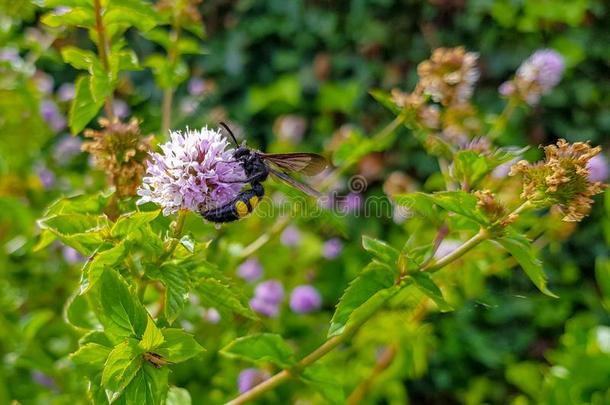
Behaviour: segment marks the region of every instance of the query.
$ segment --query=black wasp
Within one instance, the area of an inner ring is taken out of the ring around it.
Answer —
[[[253,211],[259,201],[264,195],[264,188],[262,184],[270,175],[314,197],[319,197],[320,193],[307,185],[296,180],[288,175],[287,172],[296,172],[311,176],[315,175],[321,172],[328,166],[328,162],[323,156],[312,153],[282,153],[274,154],[255,151],[244,145],[240,146],[230,128],[225,123],[219,123],[227,130],[237,147],[233,154],[234,159],[242,164],[246,178],[238,183],[250,183],[250,188],[239,193],[232,201],[214,209],[200,211],[201,215],[208,221],[218,223],[230,222],[243,218]]]

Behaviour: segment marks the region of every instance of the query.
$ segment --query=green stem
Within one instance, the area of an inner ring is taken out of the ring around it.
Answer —
[[[158,263],[160,265],[173,255],[173,253],[179,242],[179,239],[182,234],[187,212],[189,212],[185,209],[181,209],[178,211],[178,215],[171,234],[171,239],[164,253],[160,257]]]
[[[100,59],[103,68],[106,73],[110,73],[110,68],[108,56],[108,51],[109,47],[103,22],[102,13],[101,0],[94,0],[94,10],[97,36],[98,36],[97,46]],[[105,111],[108,119],[112,121],[114,120],[113,100],[113,95],[111,94],[105,99]]]
[[[492,141],[496,139],[506,127],[508,123],[518,104],[518,102],[515,98],[511,97],[506,104],[504,109],[493,125],[487,136]]]

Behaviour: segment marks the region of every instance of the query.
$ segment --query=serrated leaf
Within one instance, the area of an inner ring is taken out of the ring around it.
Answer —
[[[62,58],[64,62],[69,64],[76,69],[85,70],[90,70],[92,65],[97,64],[95,65],[102,66],[98,59],[96,55],[92,51],[86,50],[71,46],[66,47],[62,48],[61,53]]]
[[[64,308],[64,318],[67,322],[76,327],[91,330],[95,329],[100,325],[95,315],[91,309],[85,296],[80,294],[80,290],[76,290],[68,300]]]
[[[180,329],[168,328],[162,330],[164,341],[159,347],[155,349],[155,353],[161,355],[164,359],[173,363],[179,363],[187,360],[197,355],[205,349],[196,342],[193,336]]]
[[[141,227],[142,227],[154,220],[160,213],[159,209],[154,211],[144,212],[141,211],[124,214],[119,217],[111,229],[111,236],[117,238],[123,238],[136,231],[139,231]]]
[[[95,193],[93,194],[87,194],[64,198],[59,199],[50,205],[45,212],[44,216],[47,217],[59,214],[102,214],[111,196],[100,193]]]
[[[96,343],[87,343],[79,348],[78,350],[70,355],[70,359],[76,364],[82,367],[102,370],[106,361],[112,350],[112,348]]]
[[[125,243],[121,242],[115,246],[99,252],[95,252],[87,261],[83,267],[80,285],[80,293],[84,294],[90,290],[98,281],[103,271],[106,267],[114,268],[117,264],[121,262],[127,253]]]
[[[518,262],[526,274],[538,289],[543,293],[554,298],[559,298],[549,290],[546,285],[546,277],[543,270],[542,263],[535,255],[530,241],[526,238],[520,235],[514,233],[495,240],[498,243],[508,251]]]
[[[166,367],[157,368],[145,362],[130,383],[125,389],[120,402],[121,404],[130,405],[136,405],[147,404],[158,405],[165,404],[168,388],[168,381],[169,369]]]
[[[120,24],[129,27],[135,27],[140,31],[146,32],[154,28],[160,20],[154,8],[147,2],[139,0],[122,0],[118,1],[114,0],[109,3],[108,11],[104,15],[103,20],[106,25]]]
[[[70,108],[69,117],[69,125],[72,133],[76,134],[82,131],[91,120],[96,117],[103,105],[103,100],[99,100],[95,101],[91,92],[91,81],[89,76],[81,76],[77,81],[75,87],[75,96]]]
[[[174,386],[171,386],[169,389],[166,402],[166,405],[192,405],[191,397],[189,393],[186,389]]]
[[[78,214],[59,214],[48,216],[39,220],[38,224],[41,229],[45,229],[51,232],[65,244],[72,247],[85,256],[89,256],[104,240],[102,232],[108,226],[109,220],[104,216],[97,216],[85,214]]]
[[[461,184],[465,184],[469,186],[469,188],[474,188],[482,178],[486,176],[493,168],[488,162],[487,158],[479,152],[471,150],[463,150],[458,152],[454,155],[453,168],[453,175]]]
[[[147,325],[141,340],[139,343],[140,348],[145,351],[151,351],[161,345],[165,340],[161,330],[157,327],[153,319],[150,316],[148,319]]]
[[[366,236],[362,236],[362,242],[363,248],[367,251],[372,254],[382,262],[392,266],[396,265],[399,255],[399,251],[383,241]]]
[[[131,50],[120,50],[111,53],[109,59],[110,66],[114,76],[118,76],[118,72],[123,71],[136,71],[141,69],[137,55]]]
[[[117,345],[109,354],[104,366],[101,382],[105,389],[109,402],[116,400],[142,367],[143,359],[142,355],[143,351],[138,347],[138,341],[134,339],[129,339]]]
[[[314,363],[307,367],[300,375],[300,379],[317,390],[322,394],[329,404],[345,404],[345,394],[341,382],[336,380],[336,373],[334,373],[326,366],[319,363]]]
[[[188,296],[189,291],[191,287],[191,282],[189,273],[186,267],[176,265],[170,262],[163,265],[158,271],[152,271],[157,269],[151,269],[147,273],[148,277],[161,281],[165,287],[164,316],[170,324],[174,321],[183,309]]]
[[[94,25],[94,14],[92,9],[88,7],[80,7],[76,6],[68,9],[56,9],[47,13],[41,17],[41,22],[50,27],[73,26],[88,28],[92,28]]]
[[[289,368],[295,365],[296,362],[293,351],[280,335],[268,333],[250,335],[238,338],[234,340],[222,349],[220,353],[228,357],[252,362],[257,364],[266,362],[270,362],[282,368]]]
[[[489,221],[477,208],[477,200],[474,195],[463,191],[447,191],[429,194],[423,193],[414,193],[400,196],[397,200],[404,202],[408,202],[409,198],[414,203],[418,201],[417,206],[421,207],[423,202],[428,201],[429,204],[434,204],[445,210],[462,216],[483,226],[489,225]]]
[[[345,291],[338,304],[332,319],[328,334],[329,337],[340,335],[344,330],[353,312],[359,307],[363,305],[377,293],[394,285],[398,274],[398,270],[396,266],[392,267],[387,266],[378,262],[371,262],[361,273],[358,277],[351,282]]]
[[[237,290],[219,280],[212,278],[204,278],[198,284],[197,289],[200,293],[200,298],[208,304],[214,307],[224,316],[234,313],[244,316],[251,319],[257,319],[257,317],[252,311],[249,306],[245,304],[243,298]]]
[[[116,340],[127,337],[132,337],[141,338],[146,328],[149,316],[146,310],[139,301],[135,295],[130,291],[126,282],[116,271],[112,269],[104,268],[99,279],[94,289],[95,295],[93,301],[97,307],[94,309],[108,336]]]
[[[440,289],[434,282],[429,274],[427,273],[417,271],[409,274],[414,281],[415,286],[423,293],[434,301],[438,307],[441,312],[446,312],[454,310],[445,300]]]

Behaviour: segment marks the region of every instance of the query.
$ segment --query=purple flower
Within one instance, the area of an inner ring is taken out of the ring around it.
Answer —
[[[280,240],[283,245],[290,247],[297,247],[301,239],[301,233],[297,227],[291,225],[286,228],[282,233],[280,237]]]
[[[40,385],[50,389],[55,389],[56,387],[55,381],[51,377],[44,373],[39,371],[33,371],[32,370],[31,375],[32,380]]]
[[[227,203],[234,199],[244,184],[231,182],[246,178],[240,163],[234,162],[232,150],[227,148],[228,142],[219,131],[205,128],[199,131],[188,130],[184,133],[177,131],[170,134],[170,141],[160,146],[162,153],[152,153],[142,185],[138,192],[141,197],[137,204],[153,202],[163,206],[163,215],[169,215],[183,208],[194,211],[213,208]]]
[[[342,211],[346,213],[355,212],[359,210],[362,204],[362,194],[354,192],[349,192],[340,202]]]
[[[69,101],[73,99],[75,95],[75,85],[72,83],[64,83],[58,88],[57,92],[57,96],[60,101],[65,102]]]
[[[284,297],[284,290],[282,284],[276,280],[268,280],[256,286],[255,295],[250,301],[250,307],[257,313],[270,317],[277,317],[279,313],[279,305]]]
[[[45,189],[48,189],[54,186],[56,178],[55,174],[45,166],[38,166],[35,170],[42,184]]]
[[[511,81],[506,81],[499,86],[498,90],[501,95],[505,97],[508,97],[514,94],[515,90],[515,86],[513,82]]]
[[[588,178],[590,182],[603,182],[607,180],[610,174],[610,170],[607,159],[602,154],[598,154],[591,158],[587,164],[587,167],[589,171],[589,174]]]
[[[276,280],[268,280],[257,285],[255,292],[255,297],[263,300],[266,302],[277,305],[283,300],[284,296],[284,289],[280,281]]]
[[[57,132],[65,129],[66,125],[66,120],[59,110],[57,106],[54,101],[48,100],[43,100],[40,106],[40,112],[43,119],[48,124],[50,128]]]
[[[241,394],[251,389],[262,382],[266,380],[270,377],[269,373],[260,370],[255,368],[249,368],[241,371],[238,377],[238,389]]]
[[[21,60],[19,53],[17,49],[12,47],[8,47],[4,48],[0,48],[0,61],[4,61],[14,63],[20,62]]]
[[[304,117],[297,115],[285,115],[278,117],[274,125],[274,131],[280,139],[294,143],[300,142],[304,134],[307,127],[307,122]]]
[[[258,280],[262,275],[263,269],[259,261],[255,258],[251,258],[242,263],[238,268],[237,271],[238,276],[247,281],[252,282]]]
[[[343,246],[343,244],[340,239],[336,238],[332,238],[325,242],[323,246],[323,251],[322,255],[329,260],[337,258],[341,253]]]
[[[250,308],[254,311],[270,318],[276,318],[279,314],[279,305],[270,303],[262,299],[255,297],[249,301]]]
[[[180,103],[180,110],[183,115],[187,115],[187,116],[192,114],[196,111],[199,104],[199,103],[195,98],[191,97],[185,97]]]
[[[312,312],[318,310],[321,306],[322,302],[321,297],[317,289],[310,285],[302,285],[297,287],[292,291],[290,299],[290,307],[293,312],[301,314]]]
[[[83,261],[84,257],[77,251],[71,247],[65,245],[62,249],[62,255],[65,261],[69,264],[75,264]]]
[[[504,163],[503,163],[499,165],[491,172],[491,176],[496,179],[503,179],[507,177],[509,173],[512,166],[520,160],[522,160],[520,158],[516,158]]]
[[[124,101],[120,99],[115,99],[113,103],[113,112],[116,117],[120,118],[124,118],[128,116],[130,112],[130,110],[127,103]]]
[[[62,163],[70,160],[81,153],[81,147],[82,141],[77,137],[69,136],[65,136],[58,142],[53,153],[54,159],[60,163]]]
[[[208,308],[210,309],[204,310],[203,319],[209,323],[212,324],[216,324],[221,320],[221,316],[217,309],[213,308]]]
[[[536,51],[525,61],[521,65],[517,71],[517,77],[525,81],[537,83],[541,88],[543,94],[547,93],[558,84],[562,77],[565,66],[564,58],[556,51],[552,49],[542,49]]]
[[[187,90],[190,95],[195,96],[200,96],[204,94],[207,88],[206,83],[202,78],[194,77],[189,80],[189,81],[187,85]]]
[[[39,91],[43,94],[50,94],[53,90],[54,82],[53,78],[49,75],[40,71],[34,76],[34,80]]]
[[[457,248],[461,246],[461,242],[456,240],[443,240],[440,244],[435,253],[434,256],[437,260],[444,257],[456,250]]]

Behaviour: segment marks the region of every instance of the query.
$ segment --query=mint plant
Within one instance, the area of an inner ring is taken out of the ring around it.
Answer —
[[[47,0],[41,21],[64,39],[85,33],[88,37],[60,44],[61,60],[79,71],[68,115],[69,130],[86,138],[81,147],[105,175],[104,188],[57,199],[37,221],[40,232],[34,252],[62,244],[70,248],[76,263],[82,258],[79,281],[64,308],[64,319],[79,335],[78,347],[66,360],[87,383],[87,399],[96,404],[190,404],[188,388],[175,386],[171,377],[185,362],[204,365],[203,356],[215,357],[219,375],[227,367],[243,367],[231,389],[235,396],[229,404],[241,404],[272,395],[291,379],[325,403],[357,403],[368,395],[373,381],[397,358],[411,358],[405,379],[423,375],[431,330],[421,322],[428,316],[450,317],[470,298],[476,297],[486,277],[517,277],[512,271],[519,268],[541,293],[561,301],[561,294],[549,286],[539,254],[540,247],[563,240],[590,212],[596,195],[604,191],[600,147],[560,140],[544,147],[541,160],[533,148],[500,145],[515,113],[528,114],[558,84],[567,66],[562,55],[551,49],[536,50],[498,90],[506,105],[500,114],[487,113],[473,99],[480,75],[478,55],[463,48],[438,48],[417,67],[418,80],[412,90],[371,90],[371,94],[394,118],[372,136],[347,128],[331,143],[333,168],[313,185],[331,196],[328,206],[281,185],[272,186],[273,193],[257,209],[260,215],[218,229],[202,222],[199,212],[231,202],[243,188],[244,168],[233,158],[233,148],[215,125],[198,129],[172,128],[173,100],[179,86],[189,78],[187,55],[201,55],[204,30],[197,0],[161,1],[154,6],[142,0]],[[437,169],[420,188],[401,175],[384,178],[383,199],[365,198],[366,177],[353,177],[351,193],[338,203],[331,198],[338,183],[368,156],[393,150],[405,159],[400,148],[407,136],[437,161]],[[159,91],[160,122],[143,122],[134,116],[123,120],[115,110],[115,97],[125,76],[149,68]],[[356,250],[366,251],[366,261],[345,261],[351,276],[337,302],[328,302],[329,294],[316,286],[316,277],[331,276],[308,271],[320,265],[316,254],[329,262]],[[390,217],[399,224],[386,241],[365,234],[355,247],[341,241],[348,227],[346,217],[361,210],[380,223]],[[291,313],[304,317],[332,307],[327,331],[287,322],[290,336],[275,333],[287,300]],[[357,360],[358,348],[382,346],[369,378],[358,382],[341,377],[340,371]],[[204,318],[210,327],[228,331],[206,352],[188,319]],[[275,238],[291,253],[276,274],[267,274],[260,263],[275,260]],[[155,47],[142,65],[127,36],[139,35]],[[575,368],[571,358],[586,353],[581,340],[565,354],[553,353],[554,361],[568,369]],[[327,239],[315,246],[320,252],[313,254],[299,247],[311,237],[303,228],[320,229]],[[600,260],[596,272],[603,290],[610,290],[605,261]],[[42,112],[58,128],[64,125],[51,105]],[[300,345],[298,335],[318,334],[319,345]],[[601,334],[608,332],[584,321],[585,328]],[[380,209],[381,201],[392,209],[384,218]],[[567,329],[565,336],[576,335],[575,327]],[[327,87],[328,96],[341,91]],[[213,403],[229,400],[215,395]],[[252,237],[244,244],[240,234]]]

